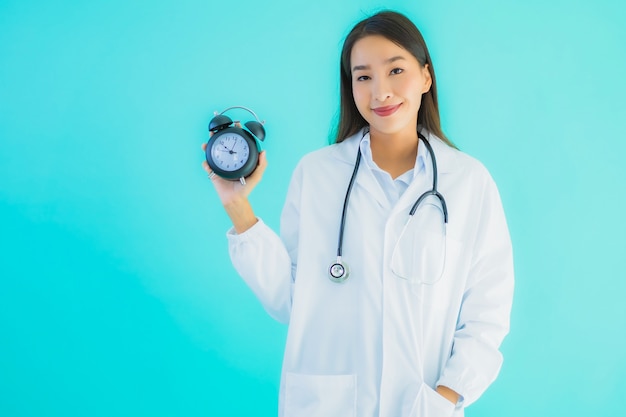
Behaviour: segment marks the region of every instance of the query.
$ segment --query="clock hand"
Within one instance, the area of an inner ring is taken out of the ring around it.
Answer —
[[[232,154],[236,154],[238,152],[233,151],[233,149],[236,143],[235,143],[231,149],[227,149],[229,148],[225,145],[220,145],[224,147],[223,151],[222,149],[218,149],[217,151],[223,152],[227,152],[232,155]]]

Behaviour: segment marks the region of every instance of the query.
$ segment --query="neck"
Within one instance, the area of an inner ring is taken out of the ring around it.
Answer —
[[[376,131],[370,131],[370,139],[373,161],[382,169],[388,172],[394,179],[406,172],[414,168],[419,143],[417,131],[414,130],[410,132],[402,132],[391,134],[387,134]]]

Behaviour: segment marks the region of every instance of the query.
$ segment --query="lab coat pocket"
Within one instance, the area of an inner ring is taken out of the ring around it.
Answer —
[[[356,417],[356,375],[310,375],[291,373],[286,373],[284,417],[329,417],[333,416]]]
[[[455,413],[456,406],[446,399],[426,384],[422,384],[409,415],[411,417],[452,417]]]
[[[423,304],[427,307],[434,310],[445,310],[449,308],[455,299],[460,299],[464,286],[464,281],[467,275],[467,259],[464,259],[465,253],[463,244],[459,241],[449,236],[445,238],[445,250],[443,256],[443,263],[440,269],[441,272],[436,281],[429,283],[420,283],[412,286],[412,290],[419,295]]]

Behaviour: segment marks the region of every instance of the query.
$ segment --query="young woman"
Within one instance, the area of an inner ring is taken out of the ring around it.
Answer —
[[[405,17],[395,12],[381,12],[358,23],[345,40],[341,57],[341,109],[336,144],[306,155],[295,170],[282,214],[280,238],[255,215],[246,197],[260,180],[267,164],[264,153],[246,185],[218,178],[204,165],[234,226],[227,234],[233,264],[272,317],[289,325],[281,382],[279,416],[385,416],[463,416],[463,408],[477,400],[498,374],[503,358],[498,348],[508,331],[513,289],[512,249],[498,191],[488,172],[479,162],[456,149],[441,132],[434,69],[420,31]]]

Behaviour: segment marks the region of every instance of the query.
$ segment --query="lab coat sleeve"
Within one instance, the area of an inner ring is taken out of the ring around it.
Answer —
[[[477,400],[480,396],[495,379],[500,370],[503,359],[499,348],[503,339],[509,330],[510,313],[512,304],[514,276],[512,246],[499,194],[491,177],[487,175],[484,188],[482,208],[477,219],[477,231],[473,249],[471,265],[463,297],[453,341],[451,355],[437,384],[449,387],[461,395],[462,406],[466,406]]]
[[[282,323],[288,323],[291,311],[293,285],[297,250],[300,186],[295,174],[288,192],[281,219],[282,239],[268,226],[261,219],[252,227],[243,233],[237,234],[232,227],[227,233],[231,260],[236,270],[257,297],[270,316]]]

